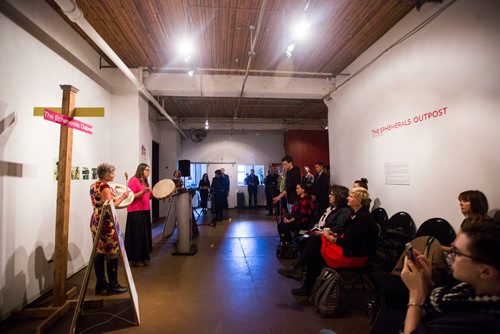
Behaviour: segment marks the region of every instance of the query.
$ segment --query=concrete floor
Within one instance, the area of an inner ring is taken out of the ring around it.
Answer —
[[[267,217],[264,209],[234,209],[225,214],[232,220],[226,219],[215,227],[207,226],[210,217],[201,216],[198,221],[200,236],[192,242],[198,244],[198,252],[193,256],[172,256],[175,246],[175,235],[167,240],[161,239],[162,224],[154,228],[154,249],[150,266],[131,269],[138,295],[141,323],[139,327],[128,323],[133,320],[131,304],[127,294],[105,298],[103,309],[85,309],[78,323],[77,333],[170,333],[174,334],[199,333],[229,334],[260,333],[318,333],[321,328],[333,329],[339,334],[351,334],[369,333],[370,327],[366,314],[366,304],[373,296],[373,291],[356,289],[351,297],[351,312],[335,319],[322,319],[306,298],[291,296],[290,290],[301,285],[297,281],[284,278],[276,272],[280,266],[289,266],[293,261],[276,259],[275,252],[278,241],[275,217]],[[0,333],[31,333],[39,321],[33,320],[20,322],[10,319],[0,325]],[[67,333],[73,312],[68,312],[48,333]],[[68,283],[78,286],[83,279],[83,271],[70,279]],[[93,299],[93,289],[94,283],[93,278],[89,284],[87,299]],[[121,285],[126,282],[121,272]]]

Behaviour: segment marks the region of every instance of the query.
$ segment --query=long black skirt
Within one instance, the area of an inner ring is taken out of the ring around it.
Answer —
[[[141,211],[128,212],[127,217],[125,240],[125,245],[127,256],[129,261],[138,262],[149,261],[152,250],[152,234],[150,216],[150,210],[145,210]]]

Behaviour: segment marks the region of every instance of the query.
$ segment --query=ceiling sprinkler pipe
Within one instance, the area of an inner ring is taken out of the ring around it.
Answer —
[[[74,0],[55,0],[63,12],[70,20],[78,25],[89,37],[110,59],[135,86],[139,92],[141,92],[155,107],[159,109],[160,113],[164,115],[173,125],[182,136],[186,139],[187,137],[185,133],[181,130],[172,118],[145,87],[143,83],[135,77],[133,73],[97,32],[84,17],[81,11]]]

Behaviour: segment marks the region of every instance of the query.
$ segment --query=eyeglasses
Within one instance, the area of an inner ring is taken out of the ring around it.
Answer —
[[[469,258],[475,261],[481,262],[481,261],[472,256],[465,254],[460,251],[454,246],[452,246],[451,249],[448,254],[451,258],[453,261],[456,257],[457,256],[461,256]]]
[[[144,170],[146,171],[150,171],[150,168],[145,168]]]

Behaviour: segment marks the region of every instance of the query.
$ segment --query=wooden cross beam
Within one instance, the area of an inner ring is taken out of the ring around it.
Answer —
[[[26,309],[18,312],[13,312],[14,317],[34,318],[47,317],[37,328],[36,333],[44,333],[72,307],[76,307],[76,301],[68,300],[76,295],[76,287],[66,291],[68,252],[68,241],[70,196],[73,132],[73,128],[92,134],[92,126],[72,119],[76,116],[91,117],[104,117],[104,108],[75,108],[75,100],[78,89],[70,85],[60,85],[63,91],[62,108],[46,108],[34,107],[34,116],[43,116],[47,120],[61,124],[60,131],[60,137],[58,171],[58,179],[56,213],[54,264],[54,283],[52,307]],[[60,112],[62,117],[54,117],[54,112]]]
[[[71,170],[73,135],[73,129],[69,127],[61,125],[60,130],[59,162],[58,167],[58,179],[57,196],[56,219],[55,244],[54,261],[54,293],[53,306],[62,306],[66,301],[66,282],[67,274],[69,215],[70,200]],[[75,100],[78,89],[70,85],[60,85],[63,92],[62,107],[61,114],[69,117],[74,118]]]

